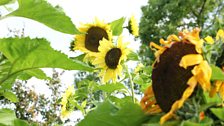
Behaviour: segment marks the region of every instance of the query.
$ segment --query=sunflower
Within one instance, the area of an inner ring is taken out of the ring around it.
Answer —
[[[100,76],[102,77],[102,82],[105,83],[112,79],[114,82],[116,81],[118,76],[121,76],[122,70],[122,61],[125,61],[129,52],[129,50],[127,47],[128,43],[127,42],[125,43],[122,42],[122,37],[118,37],[117,45],[115,46],[112,42],[105,39],[104,38],[101,42],[100,40],[100,45],[98,49],[99,49],[99,53],[98,53],[94,56],[97,57],[93,62],[93,64],[97,67],[101,69],[101,71],[99,75]]]
[[[95,22],[91,24],[82,24],[82,25],[79,29],[80,33],[81,32],[86,34],[80,34],[75,36],[74,48],[72,49],[77,50],[79,50],[87,54],[85,58],[90,58],[94,55],[91,54],[98,52],[99,42],[101,40],[104,38],[110,41],[112,38],[112,34],[111,30],[110,25],[101,21],[96,18],[95,17]]]
[[[63,95],[61,103],[62,106],[61,111],[61,117],[64,118],[68,117],[73,109],[75,107],[71,107],[71,104],[70,106],[69,102],[73,96],[75,91],[73,86],[69,86]]]
[[[129,31],[129,33],[131,33],[134,37],[138,37],[139,35],[139,30],[137,22],[134,16],[135,15],[132,15],[128,23],[128,27],[127,27]]]
[[[155,45],[157,44],[150,42],[150,47],[158,49],[155,54],[156,59],[153,65],[152,78],[152,88],[155,98],[156,102],[164,113],[165,111],[166,113],[160,120],[161,125],[167,120],[171,118],[177,110],[181,108],[186,100],[191,96],[194,91],[198,83],[204,91],[210,91],[211,87],[210,81],[211,75],[211,69],[207,61],[203,58],[202,53],[203,39],[200,39],[199,35],[200,29],[197,28],[190,32],[186,30],[179,33],[179,37],[172,35],[168,36],[167,40],[160,39],[160,43],[164,45],[164,46]],[[143,104],[148,104],[143,102]]]

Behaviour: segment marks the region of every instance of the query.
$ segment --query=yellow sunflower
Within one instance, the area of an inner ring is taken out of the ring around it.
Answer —
[[[158,104],[162,111],[167,112],[160,120],[161,125],[167,120],[171,118],[177,110],[181,108],[186,100],[190,97],[198,83],[204,91],[210,91],[211,87],[210,80],[212,71],[207,61],[203,58],[202,53],[203,39],[200,39],[199,35],[200,29],[196,28],[192,32],[186,31],[180,32],[178,37],[174,35],[170,35],[166,40],[161,39],[159,42],[165,46],[159,46],[152,42],[150,44],[151,48],[159,49],[155,52],[156,59],[153,65],[152,78],[152,88],[155,98],[157,104]],[[143,100],[142,104],[148,106],[153,104],[146,105],[149,104],[144,102],[148,100]],[[144,99],[147,95],[145,93]]]
[[[93,62],[93,64],[97,67],[101,69],[101,71],[99,75],[100,76],[102,77],[102,82],[105,83],[112,79],[114,82],[116,81],[118,76],[121,76],[122,70],[123,69],[122,66],[121,62],[126,60],[127,58],[127,56],[130,50],[127,47],[128,43],[127,42],[125,43],[122,42],[122,37],[118,37],[117,45],[115,46],[112,42],[105,39],[104,38],[101,42],[100,40],[100,45],[98,49],[99,49],[99,53],[98,53],[94,56],[97,57]]]
[[[72,49],[77,50],[79,50],[87,54],[85,58],[90,58],[94,55],[91,54],[98,52],[99,42],[101,40],[104,38],[110,41],[112,38],[112,34],[110,25],[99,20],[100,19],[95,18],[95,22],[91,24],[82,24],[82,26],[80,26],[79,31],[86,34],[79,34],[75,36],[74,48]]]
[[[68,117],[70,114],[72,109],[73,111],[73,108],[68,107],[70,106],[69,103],[69,99],[74,95],[75,91],[73,86],[69,86],[63,95],[61,103],[62,107],[61,110],[61,117],[64,118]]]
[[[135,37],[138,37],[139,35],[139,28],[137,22],[137,21],[134,16],[135,15],[132,15],[128,23],[128,29],[131,34]]]

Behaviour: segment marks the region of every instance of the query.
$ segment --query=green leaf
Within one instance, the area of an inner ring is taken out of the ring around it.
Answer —
[[[75,34],[79,33],[79,32],[69,17],[65,15],[65,14],[60,8],[56,7],[52,7],[47,1],[43,0],[18,0],[19,6],[19,8],[15,11],[8,15],[11,16],[18,16],[27,18],[38,21],[38,22],[42,23],[55,30],[65,33],[71,34]]]
[[[82,54],[76,57],[72,57],[72,59],[76,60],[83,61],[84,58],[86,54]]]
[[[213,108],[209,109],[211,110],[213,114],[221,120],[224,121],[224,108]]]
[[[0,126],[1,124],[4,125],[9,125],[9,126],[13,125],[13,122],[16,118],[14,111],[13,111],[9,109],[0,109]]]
[[[30,70],[27,70],[23,72],[21,72],[18,78],[18,79],[23,80],[27,80],[31,78],[32,77],[36,77],[38,79],[50,80],[51,78],[46,75],[41,69],[34,69]]]
[[[136,75],[133,80],[133,82],[140,85],[144,85],[145,84],[144,81],[141,77],[142,76]]]
[[[3,96],[12,102],[18,102],[18,99],[16,95],[10,91],[5,91],[3,94]]]
[[[49,42],[48,42],[44,39],[39,39],[21,38],[23,39],[15,38],[6,38],[4,39],[0,39],[0,52],[2,52],[11,63],[10,69],[7,69],[6,74],[1,78],[0,79],[0,84],[4,83],[10,79],[10,78],[15,79],[16,76],[20,73],[24,71],[28,71],[29,74],[37,76],[36,74],[41,72],[37,68],[61,68],[67,70],[81,70],[92,71],[93,69],[87,65],[79,61],[73,61],[70,59],[64,54],[51,48]],[[45,78],[43,74],[38,77],[41,78]]]
[[[29,126],[29,125],[26,121],[19,119],[15,119],[14,121],[14,125],[12,126]]]
[[[130,51],[130,52],[127,57],[128,57],[128,60],[138,61],[139,59],[138,54],[132,51]]]
[[[123,25],[125,21],[125,18],[123,17],[110,23],[112,31],[112,35],[117,36],[119,36],[123,31]]]
[[[224,72],[218,67],[214,65],[211,65],[212,71],[211,81],[212,80],[220,80],[224,81]]]
[[[119,83],[111,83],[113,84],[100,85],[96,87],[95,86],[94,92],[100,90],[101,90],[110,94],[114,92],[115,91],[126,90],[126,88],[123,84]]]
[[[103,103],[99,105],[98,105],[96,109],[88,113],[87,116],[76,126],[140,126],[145,119],[145,116],[142,110],[139,105],[135,104],[131,102],[127,102],[127,103],[118,108],[108,101],[107,101]]]
[[[190,120],[184,121],[182,121],[181,126],[211,126],[213,124],[213,120],[207,117],[206,116],[203,120],[197,123],[195,122],[194,118]]]
[[[203,92],[203,97],[206,103],[221,103],[222,101],[220,97],[216,94],[212,97],[209,96],[209,93],[205,92]]]
[[[0,5],[4,5],[7,4],[13,0],[1,0],[0,3]]]

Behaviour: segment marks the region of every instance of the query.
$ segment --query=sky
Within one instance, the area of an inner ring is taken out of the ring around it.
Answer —
[[[148,0],[47,0],[54,6],[59,5],[64,11],[67,16],[71,18],[72,22],[79,28],[80,23],[88,23],[93,22],[95,17],[97,17],[101,20],[103,20],[106,22],[110,22],[114,20],[118,19],[122,17],[126,17],[127,19],[132,15],[136,16],[138,23],[142,14],[141,11],[141,6],[146,5]],[[23,18],[14,17],[10,17],[0,21],[0,36],[1,38],[10,36],[8,29],[11,29],[15,31],[21,32],[22,28],[25,27],[24,31],[24,35],[33,38],[39,37],[40,38],[45,38],[50,41],[51,45],[54,49],[60,50],[70,56],[77,56],[74,52],[69,51],[70,42],[73,40],[74,36],[58,32],[53,30],[54,29],[49,28],[44,25],[32,20]],[[124,41],[130,42],[130,47],[136,50],[140,45],[139,40],[134,42],[134,38],[129,34],[127,30],[124,30],[123,33]],[[66,71],[61,78],[62,83],[69,85],[73,83],[75,71]],[[45,92],[49,91],[45,88],[39,88],[44,86],[45,81],[40,81],[34,78],[32,78],[29,82],[30,85],[35,85],[34,88],[38,88],[38,93]],[[51,69],[43,69],[50,77],[52,73]],[[2,7],[0,7],[1,14],[7,14],[7,11]],[[7,6],[15,9],[18,7],[18,4],[15,4]],[[62,70],[57,70],[60,71]]]

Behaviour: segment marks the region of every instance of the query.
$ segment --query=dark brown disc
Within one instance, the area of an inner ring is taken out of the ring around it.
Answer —
[[[195,46],[192,44],[180,42],[175,42],[171,47],[167,49],[160,55],[159,62],[156,62],[153,69],[152,74],[152,85],[156,100],[161,109],[165,112],[169,111],[172,105],[176,100],[180,99],[183,93],[187,87],[187,82],[192,75],[191,70],[192,70],[194,66],[189,67],[185,70],[184,68],[179,66],[180,61],[183,56],[187,54],[198,54],[195,50]]]

